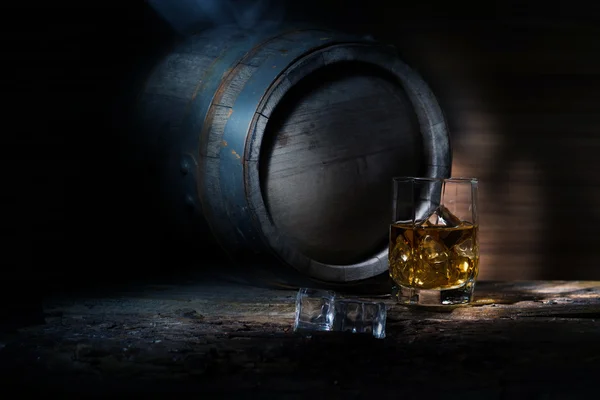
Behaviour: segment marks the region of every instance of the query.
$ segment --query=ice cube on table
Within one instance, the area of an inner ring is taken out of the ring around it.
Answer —
[[[301,288],[297,294],[294,330],[299,331],[305,330],[312,331],[330,331],[333,326],[335,292],[308,288]]]
[[[385,338],[385,333],[386,311],[385,305],[381,303],[366,302],[355,300],[344,299],[336,301],[335,306],[334,326],[333,330],[335,331],[372,334],[375,338]]]
[[[294,331],[299,332],[322,331],[332,331],[371,334],[376,338],[384,338],[387,312],[385,304],[381,303],[370,302],[347,298],[336,298],[335,292],[303,288],[298,291],[296,306],[296,316],[294,326]]]

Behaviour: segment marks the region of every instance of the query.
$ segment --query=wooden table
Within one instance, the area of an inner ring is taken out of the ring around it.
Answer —
[[[450,309],[408,309],[383,298],[388,306],[387,337],[382,340],[360,335],[328,333],[306,337],[292,333],[295,291],[265,289],[214,282],[167,285],[143,285],[109,294],[99,291],[82,296],[72,295],[47,299],[45,303],[46,323],[0,337],[0,366],[3,380],[22,390],[56,391],[83,394],[107,394],[137,391],[156,393],[196,391],[213,397],[254,396],[261,398],[304,398],[308,397],[383,398],[429,395],[454,398],[590,398],[600,383],[600,282],[478,282],[475,305]]]

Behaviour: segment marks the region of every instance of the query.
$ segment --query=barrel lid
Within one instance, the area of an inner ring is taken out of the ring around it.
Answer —
[[[339,282],[361,280],[387,271],[387,235],[391,212],[392,177],[397,176],[418,176],[447,177],[450,172],[450,152],[445,122],[437,101],[423,80],[400,60],[392,47],[363,43],[334,44],[320,49],[296,61],[272,86],[257,112],[246,151],[246,180],[250,206],[269,245],[282,260],[316,279]]]
[[[402,86],[385,71],[367,64],[350,63],[329,65],[302,79],[285,96],[271,115],[265,134],[260,162],[261,185],[266,207],[279,231],[286,235],[298,250],[310,258],[323,263],[343,265],[361,262],[379,252],[386,246],[390,212],[391,176],[420,176],[425,170],[423,147],[417,117]]]

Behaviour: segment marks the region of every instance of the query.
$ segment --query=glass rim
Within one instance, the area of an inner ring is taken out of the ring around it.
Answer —
[[[447,178],[429,177],[421,177],[400,176],[394,177],[392,179],[394,183],[399,182],[415,181],[420,182],[440,182],[461,183],[478,183],[478,178],[470,177],[451,177]]]

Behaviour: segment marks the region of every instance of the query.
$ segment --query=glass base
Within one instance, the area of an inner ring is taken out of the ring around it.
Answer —
[[[423,289],[407,287],[399,285],[393,288],[393,295],[399,304],[426,306],[434,306],[453,305],[468,304],[472,301],[475,284],[475,281],[465,283],[462,287],[449,289]]]

